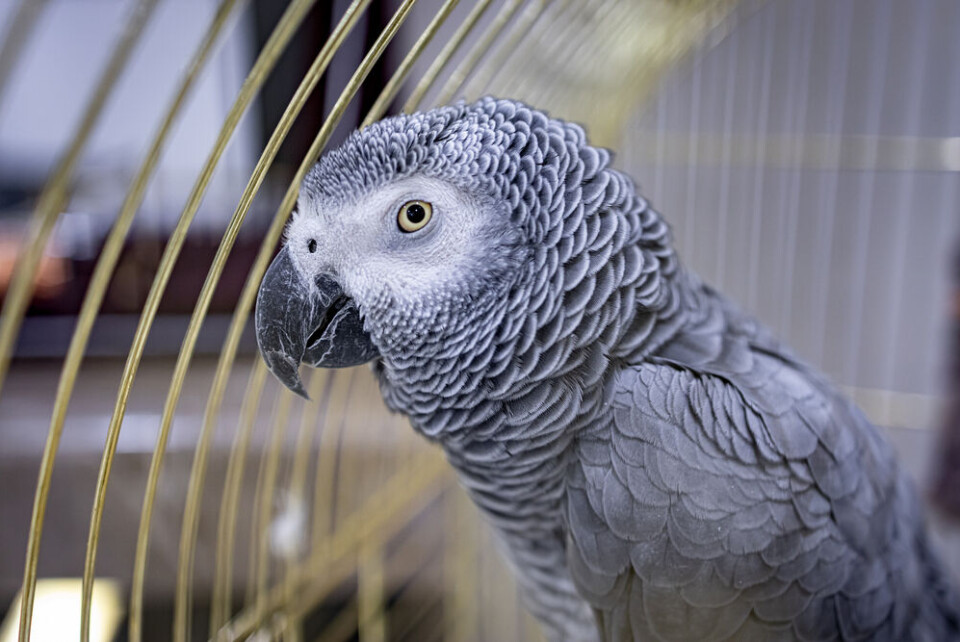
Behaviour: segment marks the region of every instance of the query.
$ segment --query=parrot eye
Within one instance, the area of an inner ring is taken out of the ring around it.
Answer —
[[[432,207],[430,203],[424,201],[415,200],[404,203],[401,207],[398,216],[398,225],[401,231],[408,233],[417,231],[425,227],[432,217]]]

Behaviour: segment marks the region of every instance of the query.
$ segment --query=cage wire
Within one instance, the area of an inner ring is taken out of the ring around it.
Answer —
[[[849,390],[880,425],[932,426],[939,391],[934,364],[943,345],[937,312],[946,307],[946,270],[938,267],[960,230],[956,214],[960,80],[946,71],[959,54],[960,7],[948,0],[915,3],[817,0],[767,3],[753,0],[434,0],[334,2],[330,29],[275,123],[219,237],[172,366],[141,368],[161,304],[210,182],[245,113],[260,99],[292,39],[318,8],[315,0],[290,0],[256,55],[160,253],[122,371],[88,362],[91,335],[159,161],[193,88],[246,7],[244,0],[221,0],[190,57],[154,131],[102,243],[50,396],[47,440],[30,462],[38,470],[31,515],[16,526],[24,531],[16,636],[29,641],[44,567],[81,577],[78,637],[89,640],[100,578],[116,577],[124,589],[126,620],[121,639],[531,640],[540,638],[492,539],[438,453],[383,407],[368,369],[308,372],[309,403],[275,383],[257,354],[241,350],[256,292],[294,205],[300,180],[342,127],[484,94],[515,97],[586,126],[594,143],[608,147],[670,221],[685,262],[756,313]],[[18,394],[37,383],[13,359],[37,272],[94,132],[112,126],[102,115],[159,3],[155,0],[135,1],[69,141],[37,197],[0,317],[0,412],[12,412]],[[227,262],[283,145],[318,86],[333,97],[278,193],[274,194],[214,357],[194,356]],[[76,466],[60,448],[61,436],[81,426],[102,441],[95,483],[57,490],[54,468]],[[0,54],[0,100],[46,7],[42,0],[13,4]],[[345,44],[361,24],[368,31],[362,56],[345,69]],[[67,572],[49,563],[54,541],[79,553]],[[66,506],[84,506],[85,521],[59,519]],[[99,409],[91,420],[69,410],[80,400]],[[106,367],[106,387],[85,374]],[[387,52],[387,73],[371,77]],[[342,87],[327,82],[338,71]]]

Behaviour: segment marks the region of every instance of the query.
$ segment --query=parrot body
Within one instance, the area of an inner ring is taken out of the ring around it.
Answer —
[[[590,147],[581,128],[514,101],[489,99],[387,119],[353,134],[342,147],[325,155],[305,180],[286,244],[261,285],[256,322],[261,352],[274,374],[300,393],[299,364],[337,367],[372,361],[387,406],[408,416],[416,430],[441,445],[473,499],[497,530],[532,611],[554,640],[948,640],[960,638],[957,596],[930,550],[918,501],[890,449],[864,415],[750,318],[679,265],[665,221],[643,200],[628,177],[610,167],[608,151]]]

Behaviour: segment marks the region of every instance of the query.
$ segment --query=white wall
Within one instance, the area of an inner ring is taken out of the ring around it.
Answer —
[[[819,365],[839,383],[868,391],[893,391],[881,403],[911,406],[891,420],[897,425],[935,423],[945,358],[949,261],[960,240],[960,175],[953,150],[960,141],[960,38],[960,4],[953,0],[795,0],[745,4],[730,35],[713,49],[697,53],[664,81],[658,94],[634,123],[620,160],[640,182],[643,191],[672,224],[685,262],[775,328],[803,357]]]
[[[135,3],[130,0],[50,0],[43,10],[0,103],[0,170],[7,178],[44,176],[69,140],[113,47]],[[109,101],[77,170],[77,195],[71,208],[91,211],[109,222],[141,161],[180,80],[212,18],[218,3],[212,0],[161,0]],[[170,138],[137,224],[168,228],[173,225],[253,59],[250,22],[245,14],[232,20],[225,29],[227,36],[195,85]],[[257,124],[254,112],[245,118],[222,160],[196,224],[202,227],[221,227],[233,208],[258,152]],[[4,34],[20,0],[0,0],[0,34]]]

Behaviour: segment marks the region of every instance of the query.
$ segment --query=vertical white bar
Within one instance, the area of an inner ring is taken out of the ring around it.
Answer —
[[[720,288],[726,288],[726,257],[729,251],[727,230],[730,210],[731,154],[731,143],[734,109],[734,97],[739,89],[737,82],[737,71],[739,67],[739,34],[735,32],[728,37],[729,50],[727,56],[726,81],[724,85],[723,128],[722,136],[721,169],[718,216],[718,249],[714,275],[715,281]]]
[[[947,351],[954,349],[950,344],[952,332],[950,316],[948,312],[952,307],[949,297],[953,295],[956,254],[960,249],[960,217],[957,212],[960,207],[960,173],[951,168],[948,173],[942,175],[935,208],[937,215],[935,245],[925,249],[938,258],[934,274],[929,275],[931,282],[931,313],[924,326],[928,343],[922,347],[924,362],[929,364],[934,375],[927,384],[925,392],[936,395],[948,392],[944,386],[943,375],[953,355]],[[960,78],[955,74],[947,78],[936,79],[949,84],[936,97],[945,99],[944,131],[939,133],[944,137],[955,137],[960,135]],[[937,20],[942,20],[949,26],[948,33],[956,34],[960,28],[960,3],[944,0],[938,7],[951,9],[943,17],[938,15]],[[960,38],[952,38],[947,60],[953,61],[960,60]],[[955,156],[950,148],[955,139],[948,143],[944,141],[941,154],[955,167]],[[960,545],[956,558],[960,569]]]
[[[756,313],[758,309],[758,299],[760,260],[761,223],[763,204],[764,179],[768,138],[769,133],[768,129],[773,50],[775,38],[776,13],[782,5],[774,2],[766,11],[763,24],[764,34],[764,43],[762,66],[762,73],[756,133],[755,166],[753,189],[753,200],[750,215],[749,254],[747,306],[749,311]]]
[[[704,61],[702,49],[698,48],[693,59],[693,70],[691,94],[691,105],[686,164],[686,196],[682,252],[692,261],[696,261],[695,249],[697,209],[698,175],[698,165],[699,160],[697,150],[700,131],[700,124],[703,80],[702,69]]]
[[[763,36],[766,32],[766,6],[757,9],[756,13],[740,29],[740,58],[744,63],[738,68],[736,84],[738,93],[733,100],[735,116],[731,117],[737,129],[737,137],[731,137],[732,141],[748,139],[753,125],[758,120],[759,106],[756,97],[762,81],[762,65],[757,51],[763,48]],[[749,280],[747,272],[749,259],[747,246],[751,216],[749,201],[751,195],[748,175],[749,153],[745,144],[736,150],[730,148],[731,161],[736,163],[737,170],[733,184],[737,187],[736,207],[729,212],[728,225],[733,234],[727,234],[728,290],[742,306],[746,306],[748,295],[747,289]],[[734,160],[733,155],[735,150],[741,157]]]
[[[787,93],[780,128],[776,133],[780,142],[777,161],[787,161],[774,163],[777,175],[775,196],[777,204],[775,208],[767,208],[764,213],[773,229],[773,236],[768,235],[766,242],[774,244],[776,249],[775,253],[767,255],[769,263],[762,269],[767,283],[782,284],[784,269],[783,258],[786,254],[786,212],[788,208],[787,195],[788,178],[793,167],[790,158],[784,156],[784,151],[791,149],[797,109],[798,69],[803,59],[798,53],[803,44],[799,39],[801,35],[799,16],[802,5],[793,2],[788,8],[787,31],[780,47],[788,53],[785,75],[787,80],[782,85],[779,77],[775,93]],[[768,303],[770,311],[770,322],[777,334],[786,338],[783,320],[789,292],[781,287],[776,291],[775,300]],[[762,281],[759,289],[765,290]],[[777,257],[771,262],[769,256]]]
[[[659,210],[662,206],[665,199],[665,161],[666,157],[665,140],[667,97],[668,81],[661,80],[658,87],[658,93],[656,107],[656,130],[655,155],[656,161],[654,171],[654,188],[655,208]]]
[[[871,214],[874,209],[876,172],[869,168],[858,175],[855,242],[853,249],[851,280],[847,292],[847,304],[843,322],[845,327],[841,328],[843,359],[841,366],[842,383],[846,385],[856,385],[860,384],[858,367],[860,354],[867,269]],[[875,9],[867,14],[874,20],[873,39],[867,79],[867,90],[869,98],[862,121],[867,151],[867,167],[876,167],[878,138],[881,132],[880,124],[886,80],[886,72],[891,50],[890,44],[892,0],[884,0],[870,5]]]
[[[814,363],[824,369],[827,351],[829,296],[832,267],[833,238],[839,191],[839,169],[824,171],[826,186],[822,189],[817,226],[820,231],[817,247],[822,260],[818,264],[818,271],[814,278],[821,298],[813,324],[819,334],[814,344],[818,352],[814,356]],[[850,42],[852,37],[854,8],[852,0],[827,3],[828,11],[836,13],[833,23],[835,29],[831,35],[831,49],[838,48],[839,52],[831,51],[828,55],[829,60],[837,59],[831,66],[837,75],[829,75],[827,91],[828,119],[832,136],[837,139],[844,134],[844,109],[848,79],[850,72]],[[838,143],[834,148],[834,156],[827,162],[834,167],[839,167],[840,147]]]
[[[816,3],[798,3],[793,4],[799,16],[795,16],[800,22],[800,59],[802,63],[802,69],[799,80],[791,86],[799,87],[799,95],[794,102],[799,106],[799,111],[792,123],[791,139],[794,145],[790,175],[790,185],[785,195],[786,200],[783,262],[784,267],[781,291],[783,304],[781,310],[780,328],[784,338],[789,338],[792,328],[794,271],[797,251],[798,239],[797,230],[799,217],[800,185],[804,169],[803,163],[805,148],[804,142],[809,133],[807,129],[807,116],[810,94],[810,76],[816,9]]]
[[[906,258],[910,240],[911,202],[915,200],[915,182],[917,170],[911,168],[903,171],[896,198],[894,246],[890,260],[893,266],[892,280],[889,285],[892,297],[889,313],[889,338],[884,347],[884,367],[883,386],[890,391],[896,390],[896,367],[900,360],[899,355],[901,320],[904,314],[916,314],[915,310],[904,310],[902,305],[905,273],[908,268]],[[915,3],[911,16],[913,23],[909,34],[905,39],[909,47],[910,72],[907,86],[903,88],[904,93],[910,97],[905,115],[903,135],[912,137],[920,135],[921,101],[923,84],[931,80],[929,59],[930,55],[929,40],[926,36],[932,31],[932,3],[928,0]],[[884,409],[885,416],[889,416],[890,407]],[[889,404],[890,396],[886,394],[884,401]]]

